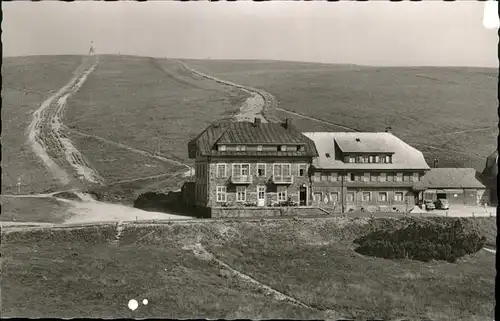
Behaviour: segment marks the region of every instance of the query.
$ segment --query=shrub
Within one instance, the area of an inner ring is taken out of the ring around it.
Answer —
[[[413,259],[428,262],[432,260],[444,260],[453,263],[459,258],[465,255],[474,253],[478,251],[485,245],[486,238],[474,232],[468,232],[460,220],[448,221],[442,224],[417,222],[415,221],[402,228],[390,230],[386,229],[376,230],[353,241],[360,246],[356,250],[359,254],[374,256],[389,259]]]

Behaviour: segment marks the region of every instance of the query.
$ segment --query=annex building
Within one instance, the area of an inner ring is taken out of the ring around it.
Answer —
[[[389,132],[311,132],[303,134],[314,141],[319,154],[313,161],[311,173],[312,179],[311,186],[314,205],[330,208],[336,212],[345,212],[351,210],[377,210],[382,211],[405,210],[407,206],[414,207],[418,193],[413,189],[415,183],[420,181],[425,174],[430,168],[426,162],[422,153]]]

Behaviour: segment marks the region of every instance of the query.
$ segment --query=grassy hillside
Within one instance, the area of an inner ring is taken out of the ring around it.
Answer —
[[[414,318],[426,316],[434,320],[487,320],[493,317],[495,271],[494,254],[481,251],[454,264],[439,262],[426,263],[408,260],[395,261],[361,256],[354,251],[353,239],[379,228],[404,225],[406,221],[390,219],[339,219],[333,220],[279,220],[275,221],[178,223],[152,226],[142,225],[126,225],[116,242],[117,231],[115,225],[69,230],[48,230],[2,233],[2,308],[4,316],[98,317],[244,318],[281,318],[314,319],[349,317],[364,319],[371,317],[393,319],[404,316]],[[491,230],[496,218],[464,219],[470,224]],[[126,307],[130,299],[150,301],[147,306],[141,305],[134,313]],[[283,300],[283,294],[297,300],[295,304]],[[238,272],[258,282],[249,282]],[[201,247],[189,247],[200,242]],[[282,293],[277,297],[273,289]]]
[[[66,114],[66,123],[70,128],[95,135],[139,149],[154,152],[159,147],[161,153],[187,162],[187,142],[209,123],[236,112],[247,97],[246,93],[200,78],[196,78],[175,61],[142,57],[118,56],[101,56],[99,66],[89,77],[79,92],[70,98],[68,110]],[[85,151],[85,146],[81,146],[85,153],[94,153],[99,151]]]
[[[185,60],[193,68],[242,84],[261,88],[274,95],[278,101],[278,107],[363,131],[383,131],[389,125],[395,134],[422,151],[431,165],[435,157],[439,158],[441,167],[463,166],[483,169],[486,157],[496,148],[498,132],[497,97],[498,70],[481,68],[399,67],[373,67],[270,61]],[[346,131],[342,128],[320,123],[278,111],[279,118],[291,117],[303,131],[335,130]]]
[[[40,192],[58,187],[56,182],[33,152],[27,142],[26,130],[32,119],[32,114],[48,96],[67,83],[73,77],[73,72],[81,62],[82,56],[35,56],[29,57],[4,58],[2,62],[2,106],[1,110],[2,126],[2,193],[17,193],[17,178],[22,177],[21,193]]]

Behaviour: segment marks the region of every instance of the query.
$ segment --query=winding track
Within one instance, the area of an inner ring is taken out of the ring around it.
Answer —
[[[69,96],[79,90],[90,73],[94,71],[98,63],[98,59],[92,60],[84,58],[81,64],[76,71],[76,75],[64,86],[44,101],[40,106],[33,114],[33,119],[27,130],[28,142],[37,156],[41,159],[44,164],[55,178],[59,180],[62,185],[69,185],[72,176],[62,167],[68,164],[72,167],[76,174],[80,179],[95,183],[101,183],[102,179],[94,169],[93,170],[83,156],[66,136],[62,129],[63,129],[62,119],[64,110],[67,105],[67,100]]]

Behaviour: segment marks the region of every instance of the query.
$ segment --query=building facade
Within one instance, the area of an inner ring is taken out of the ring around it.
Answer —
[[[415,205],[417,193],[414,188],[415,183],[419,181],[429,168],[421,152],[405,143],[395,136],[388,132],[372,133],[344,132],[312,132],[303,134],[315,142],[319,156],[313,160],[311,175],[312,204],[318,206],[329,209],[334,212],[345,212],[353,210],[382,211],[407,210]]]
[[[490,195],[488,189],[480,180],[480,174],[474,168],[433,168],[425,174],[421,181],[417,184],[416,189],[420,191],[419,198],[422,200],[430,200],[435,201],[439,199],[446,199],[452,205],[480,205],[490,202]]]
[[[314,143],[296,129],[288,119],[283,123],[262,123],[257,117],[254,122],[225,122],[213,124],[208,127],[188,144],[189,157],[195,160],[195,182],[194,201],[196,206],[212,208],[221,207],[240,207],[244,206],[259,207],[266,207],[291,200],[299,205],[308,205],[310,201],[309,179],[308,175],[313,158],[318,155]]]

